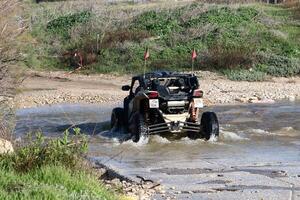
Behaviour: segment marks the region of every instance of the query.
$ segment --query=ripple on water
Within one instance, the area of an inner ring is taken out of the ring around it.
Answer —
[[[250,134],[261,135],[268,135],[273,134],[268,131],[261,129],[248,129],[248,131]]]
[[[159,135],[154,135],[150,138],[150,142],[153,142],[163,144],[168,144],[172,142],[165,137],[163,137]]]
[[[288,126],[290,127],[284,127],[276,131],[274,131],[274,135],[282,136],[293,137],[300,136],[300,131],[293,128],[294,127]]]
[[[249,140],[249,138],[247,138],[237,134],[237,133],[229,131],[221,130],[220,129],[220,133],[219,140],[224,142],[229,141],[240,141]]]

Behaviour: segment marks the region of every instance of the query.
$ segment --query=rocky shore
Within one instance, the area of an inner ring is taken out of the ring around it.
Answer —
[[[115,103],[120,102],[128,93],[121,91],[121,86],[130,83],[130,76],[100,75],[92,75],[70,74],[63,72],[29,72],[26,78],[20,88],[15,100],[17,108],[24,108],[65,103],[86,103],[90,104],[105,103]],[[272,103],[278,100],[284,100],[294,101],[300,98],[300,77],[284,78],[271,78],[267,81],[259,82],[231,81],[213,72],[201,71],[196,73],[200,80],[200,87],[204,92],[204,98],[207,105],[226,104],[249,103]]]

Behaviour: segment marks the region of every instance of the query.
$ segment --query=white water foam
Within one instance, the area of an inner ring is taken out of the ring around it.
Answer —
[[[252,133],[260,135],[268,135],[273,134],[268,131],[261,129],[249,129],[249,132]]]
[[[300,135],[300,131],[295,129],[292,127],[284,127],[274,132],[275,135],[282,136],[288,136],[293,137],[298,136]]]
[[[121,143],[123,145],[128,145],[136,147],[140,147],[145,145],[148,144],[149,140],[149,137],[146,137],[142,136],[138,142],[135,142],[131,139],[130,139],[126,141]]]
[[[195,139],[191,139],[188,137],[184,137],[182,138],[177,141],[176,142],[178,143],[191,145],[196,144],[203,143],[206,142],[202,139],[197,139],[193,140]]]
[[[154,142],[164,144],[168,144],[172,142],[167,139],[167,138],[159,136],[160,135],[154,135],[150,138],[150,142]]]
[[[292,127],[284,127],[279,130],[281,131],[288,131],[286,132],[290,131],[292,131],[296,130]]]
[[[218,141],[218,137],[216,135],[212,135],[209,139],[208,142],[212,143],[216,143]]]
[[[220,135],[219,137],[221,141],[236,141],[249,140],[249,138],[246,138],[241,136],[236,133],[228,131],[222,130],[220,130]]]

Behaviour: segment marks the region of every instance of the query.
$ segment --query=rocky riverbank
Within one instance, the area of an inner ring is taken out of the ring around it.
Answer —
[[[15,100],[17,108],[24,108],[65,103],[86,103],[90,104],[105,103],[116,103],[121,102],[123,98],[128,94],[126,92],[121,91],[121,86],[130,83],[130,75],[123,76],[107,75],[101,74],[95,75],[69,74],[65,72],[32,72],[28,73],[26,78],[20,88]],[[204,92],[204,97],[207,105],[224,104],[249,103],[271,103],[275,101],[284,99],[292,101],[300,98],[300,77],[284,78],[271,78],[267,81],[259,82],[231,81],[213,72],[201,71],[196,73],[200,79],[200,87]]]

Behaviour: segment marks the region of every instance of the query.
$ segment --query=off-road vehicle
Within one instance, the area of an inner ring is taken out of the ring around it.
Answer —
[[[217,117],[214,112],[203,112],[201,116],[200,111],[203,107],[203,92],[199,88],[198,78],[193,74],[174,73],[164,71],[162,72],[153,72],[132,77],[131,85],[126,85],[122,86],[122,91],[129,91],[129,95],[124,100],[124,108],[117,107],[112,110],[111,121],[111,128],[118,128],[123,127],[132,134],[132,138],[134,142],[138,142],[142,138],[154,134],[175,133],[182,132],[186,133],[189,138],[203,138],[208,140],[212,137],[218,137],[219,133],[219,125]]]

